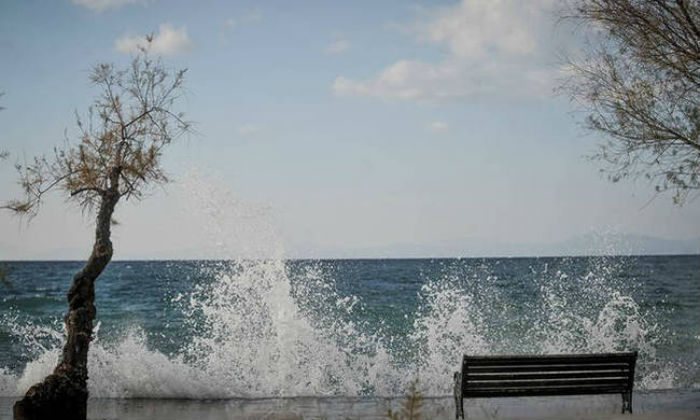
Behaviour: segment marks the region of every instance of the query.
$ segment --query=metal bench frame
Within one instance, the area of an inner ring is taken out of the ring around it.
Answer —
[[[537,355],[463,356],[462,371],[454,374],[454,393],[456,408],[456,418],[464,418],[464,398],[521,397],[530,396],[584,395],[601,394],[622,394],[622,413],[632,413],[632,393],[637,352],[621,353]]]

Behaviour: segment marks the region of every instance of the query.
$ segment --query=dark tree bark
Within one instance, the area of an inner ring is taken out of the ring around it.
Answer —
[[[70,289],[67,295],[69,309],[64,318],[67,332],[67,338],[60,362],[52,374],[30,388],[22,399],[15,403],[13,411],[15,420],[36,420],[45,419],[68,420],[86,420],[88,392],[87,388],[88,370],[87,366],[89,345],[92,337],[93,323],[96,314],[94,284],[112,258],[113,252],[110,227],[113,212],[120,197],[118,186],[120,168],[115,168],[110,175],[110,188],[102,193],[99,210],[97,214],[95,243],[91,255],[82,270],[75,275]]]
[[[189,123],[183,119],[184,115],[172,108],[182,93],[185,70],[169,71],[160,61],[149,58],[147,51],[149,44],[142,48],[129,67],[121,70],[106,62],[96,65],[89,79],[103,91],[89,109],[89,120],[85,124],[78,116],[77,123],[81,135],[78,144],[55,148],[53,158],[35,157],[32,163],[17,166],[21,186],[26,196],[24,200],[13,200],[0,207],[31,218],[37,214],[43,195],[53,189],[63,189],[85,212],[97,209],[95,241],[91,255],[82,270],[75,275],[68,296],[68,311],[65,316],[67,340],[57,367],[51,375],[29,389],[23,399],[14,404],[15,419],[85,420],[87,408],[88,353],[95,315],[95,282],[112,258],[113,250],[110,235],[113,211],[120,199],[141,199],[146,186],[169,182],[160,162],[163,149],[179,136],[189,131]]]

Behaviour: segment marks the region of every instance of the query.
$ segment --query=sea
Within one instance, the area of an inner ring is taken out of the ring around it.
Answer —
[[[462,354],[542,354],[638,351],[635,385],[638,409],[656,398],[662,404],[700,410],[700,255],[674,256],[586,256],[580,257],[304,260],[266,259],[166,261],[112,261],[96,284],[97,317],[89,357],[89,389],[92,407],[104,407],[91,418],[160,418],[147,401],[162,401],[161,411],[174,418],[193,409],[192,418],[215,418],[222,413],[247,413],[251,419],[275,406],[305,418],[346,418],[340,415],[353,410],[374,410],[381,419],[386,407],[397,403],[413,381],[428,405],[444,406],[445,419],[454,415],[451,399],[453,371],[459,370]],[[84,263],[77,261],[7,261],[0,263],[0,406],[8,410],[12,401],[55,367],[64,337],[62,318],[66,308],[66,293],[73,275]],[[507,418],[508,411],[522,416],[521,407],[488,402],[474,409],[485,418]],[[600,401],[595,396],[610,413],[619,411],[619,397]],[[579,404],[587,414],[590,403],[557,398],[552,404]]]

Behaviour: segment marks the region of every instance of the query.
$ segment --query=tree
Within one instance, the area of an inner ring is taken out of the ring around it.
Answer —
[[[700,2],[696,0],[573,0],[560,12],[564,18],[573,20],[591,30],[595,39],[585,50],[583,57],[568,62],[572,77],[562,86],[584,109],[588,115],[585,121],[586,128],[604,135],[606,139],[593,157],[603,162],[609,179],[614,182],[627,178],[642,177],[653,183],[657,192],[672,190],[674,202],[682,206],[690,194],[696,196],[700,185]]]
[[[110,261],[113,253],[110,231],[116,206],[121,199],[141,199],[146,186],[168,182],[161,165],[162,152],[171,142],[189,129],[189,124],[173,108],[181,95],[185,70],[171,71],[165,68],[161,61],[152,59],[143,49],[132,61],[130,67],[119,69],[111,64],[98,64],[92,71],[90,81],[102,91],[89,109],[87,121],[77,117],[80,139],[73,145],[67,140],[63,147],[55,149],[51,158],[37,157],[30,164],[17,166],[25,198],[7,203],[5,207],[16,213],[35,216],[45,194],[52,189],[60,189],[86,212],[95,216],[96,226],[94,246],[86,264],[74,277],[68,294],[68,310],[64,318],[67,335],[59,363],[51,375],[29,389],[24,398],[14,405],[14,417],[20,419],[85,419],[87,406],[88,352],[96,312],[94,288],[95,282]]]

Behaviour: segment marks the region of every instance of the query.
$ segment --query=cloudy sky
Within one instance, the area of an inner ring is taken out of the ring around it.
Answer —
[[[672,206],[670,196],[656,196],[643,180],[609,184],[587,158],[600,140],[577,125],[581,117],[567,98],[553,93],[562,76],[561,55],[575,54],[578,35],[555,21],[552,1],[483,0],[406,2],[402,1],[303,2],[119,0],[2,1],[0,11],[0,102],[0,146],[13,154],[0,165],[0,201],[19,195],[12,163],[51,151],[65,136],[75,136],[74,112],[84,112],[97,92],[88,84],[89,69],[101,60],[125,65],[148,33],[153,35],[152,51],[174,67],[188,67],[187,95],[179,106],[196,124],[196,132],[171,147],[164,163],[175,182],[152,191],[144,202],[119,204],[114,238],[116,258],[187,258],[231,256],[272,248],[292,257],[462,255],[531,255],[569,252],[573,243],[594,253],[635,249],[635,241],[654,242],[660,250],[700,249],[700,199],[681,207]],[[83,258],[89,253],[93,222],[59,195],[53,195],[30,224],[0,212],[0,259]]]

